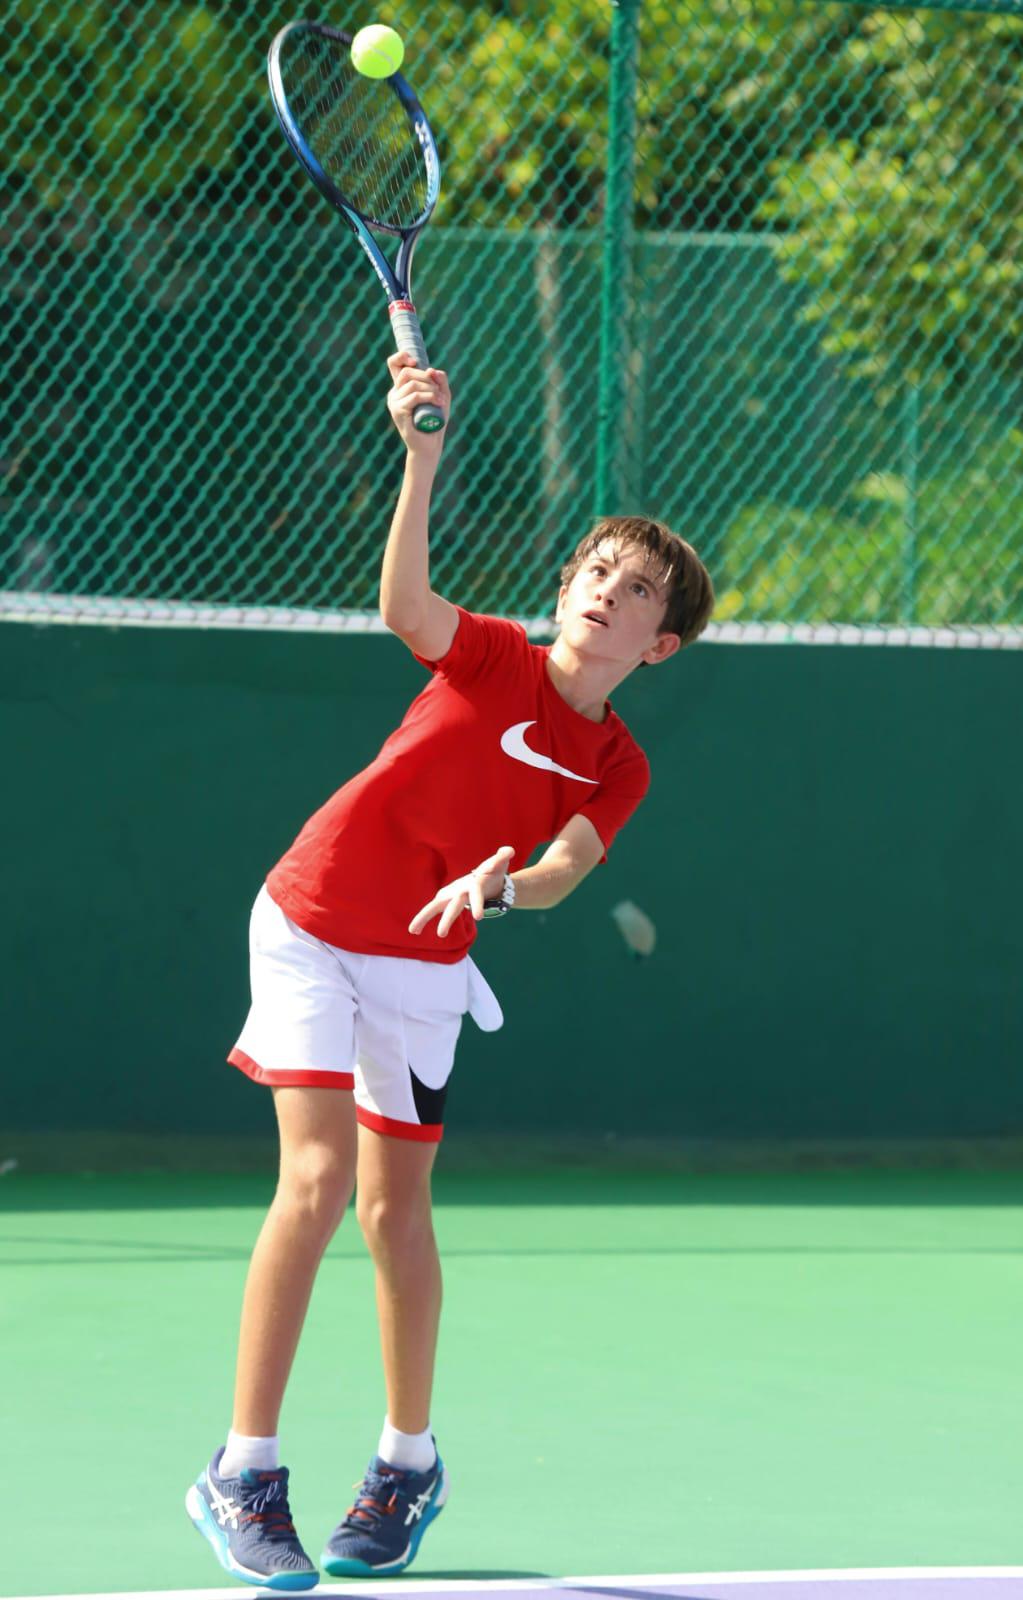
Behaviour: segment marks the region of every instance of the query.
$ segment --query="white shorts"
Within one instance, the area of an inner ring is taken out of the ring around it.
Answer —
[[[357,1120],[377,1132],[414,1140],[439,1141],[443,1130],[443,1108],[463,1016],[467,1010],[484,1032],[498,1029],[504,1021],[498,1002],[470,957],[451,964],[353,953],[327,944],[301,929],[275,904],[264,885],[256,899],[250,922],[251,1007],[241,1034],[227,1060],[261,1084],[324,1087],[354,1090]]]

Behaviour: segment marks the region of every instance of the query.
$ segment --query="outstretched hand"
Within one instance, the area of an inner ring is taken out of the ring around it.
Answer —
[[[446,936],[454,922],[468,908],[478,922],[483,917],[484,900],[496,897],[500,892],[515,849],[506,846],[501,848],[472,871],[440,889],[433,899],[416,914],[409,926],[410,934],[419,934],[435,916],[441,917],[436,932],[441,937]]]

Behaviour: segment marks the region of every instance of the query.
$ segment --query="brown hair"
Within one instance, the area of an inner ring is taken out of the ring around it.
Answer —
[[[561,573],[561,583],[567,587],[590,556],[603,544],[611,543],[617,559],[625,549],[642,552],[659,580],[667,582],[668,596],[664,618],[658,631],[679,634],[683,648],[697,639],[708,623],[715,603],[713,585],[709,574],[692,546],[661,523],[641,516],[610,516],[601,518],[579,543]]]

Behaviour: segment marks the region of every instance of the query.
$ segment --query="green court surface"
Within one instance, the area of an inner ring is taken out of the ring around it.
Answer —
[[[451,1500],[409,1577],[498,1579],[536,1575],[999,1565],[1023,1561],[1023,1191],[1019,1173],[994,1171],[678,1172],[578,1165],[444,1172],[442,1153],[435,1198],[447,1289],[434,1422],[452,1480]],[[235,1335],[247,1256],[273,1188],[269,1174],[35,1175],[18,1170],[0,1178],[4,1595],[217,1588],[227,1581],[185,1516],[184,1492],[228,1427]],[[297,1527],[313,1552],[345,1509],[377,1438],[383,1410],[370,1266],[353,1219],[345,1219],[321,1271],[281,1425]]]

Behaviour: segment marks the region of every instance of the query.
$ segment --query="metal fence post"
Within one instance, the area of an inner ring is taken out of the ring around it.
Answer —
[[[903,459],[902,463],[905,491],[903,515],[902,566],[902,621],[910,626],[916,623],[918,576],[918,505],[919,415],[919,387],[911,377],[907,383],[903,403]]]
[[[634,172],[639,32],[639,19],[642,0],[612,0],[612,12],[607,171],[603,228],[596,504],[597,516],[620,511],[621,471],[629,349],[628,328],[633,240]]]

